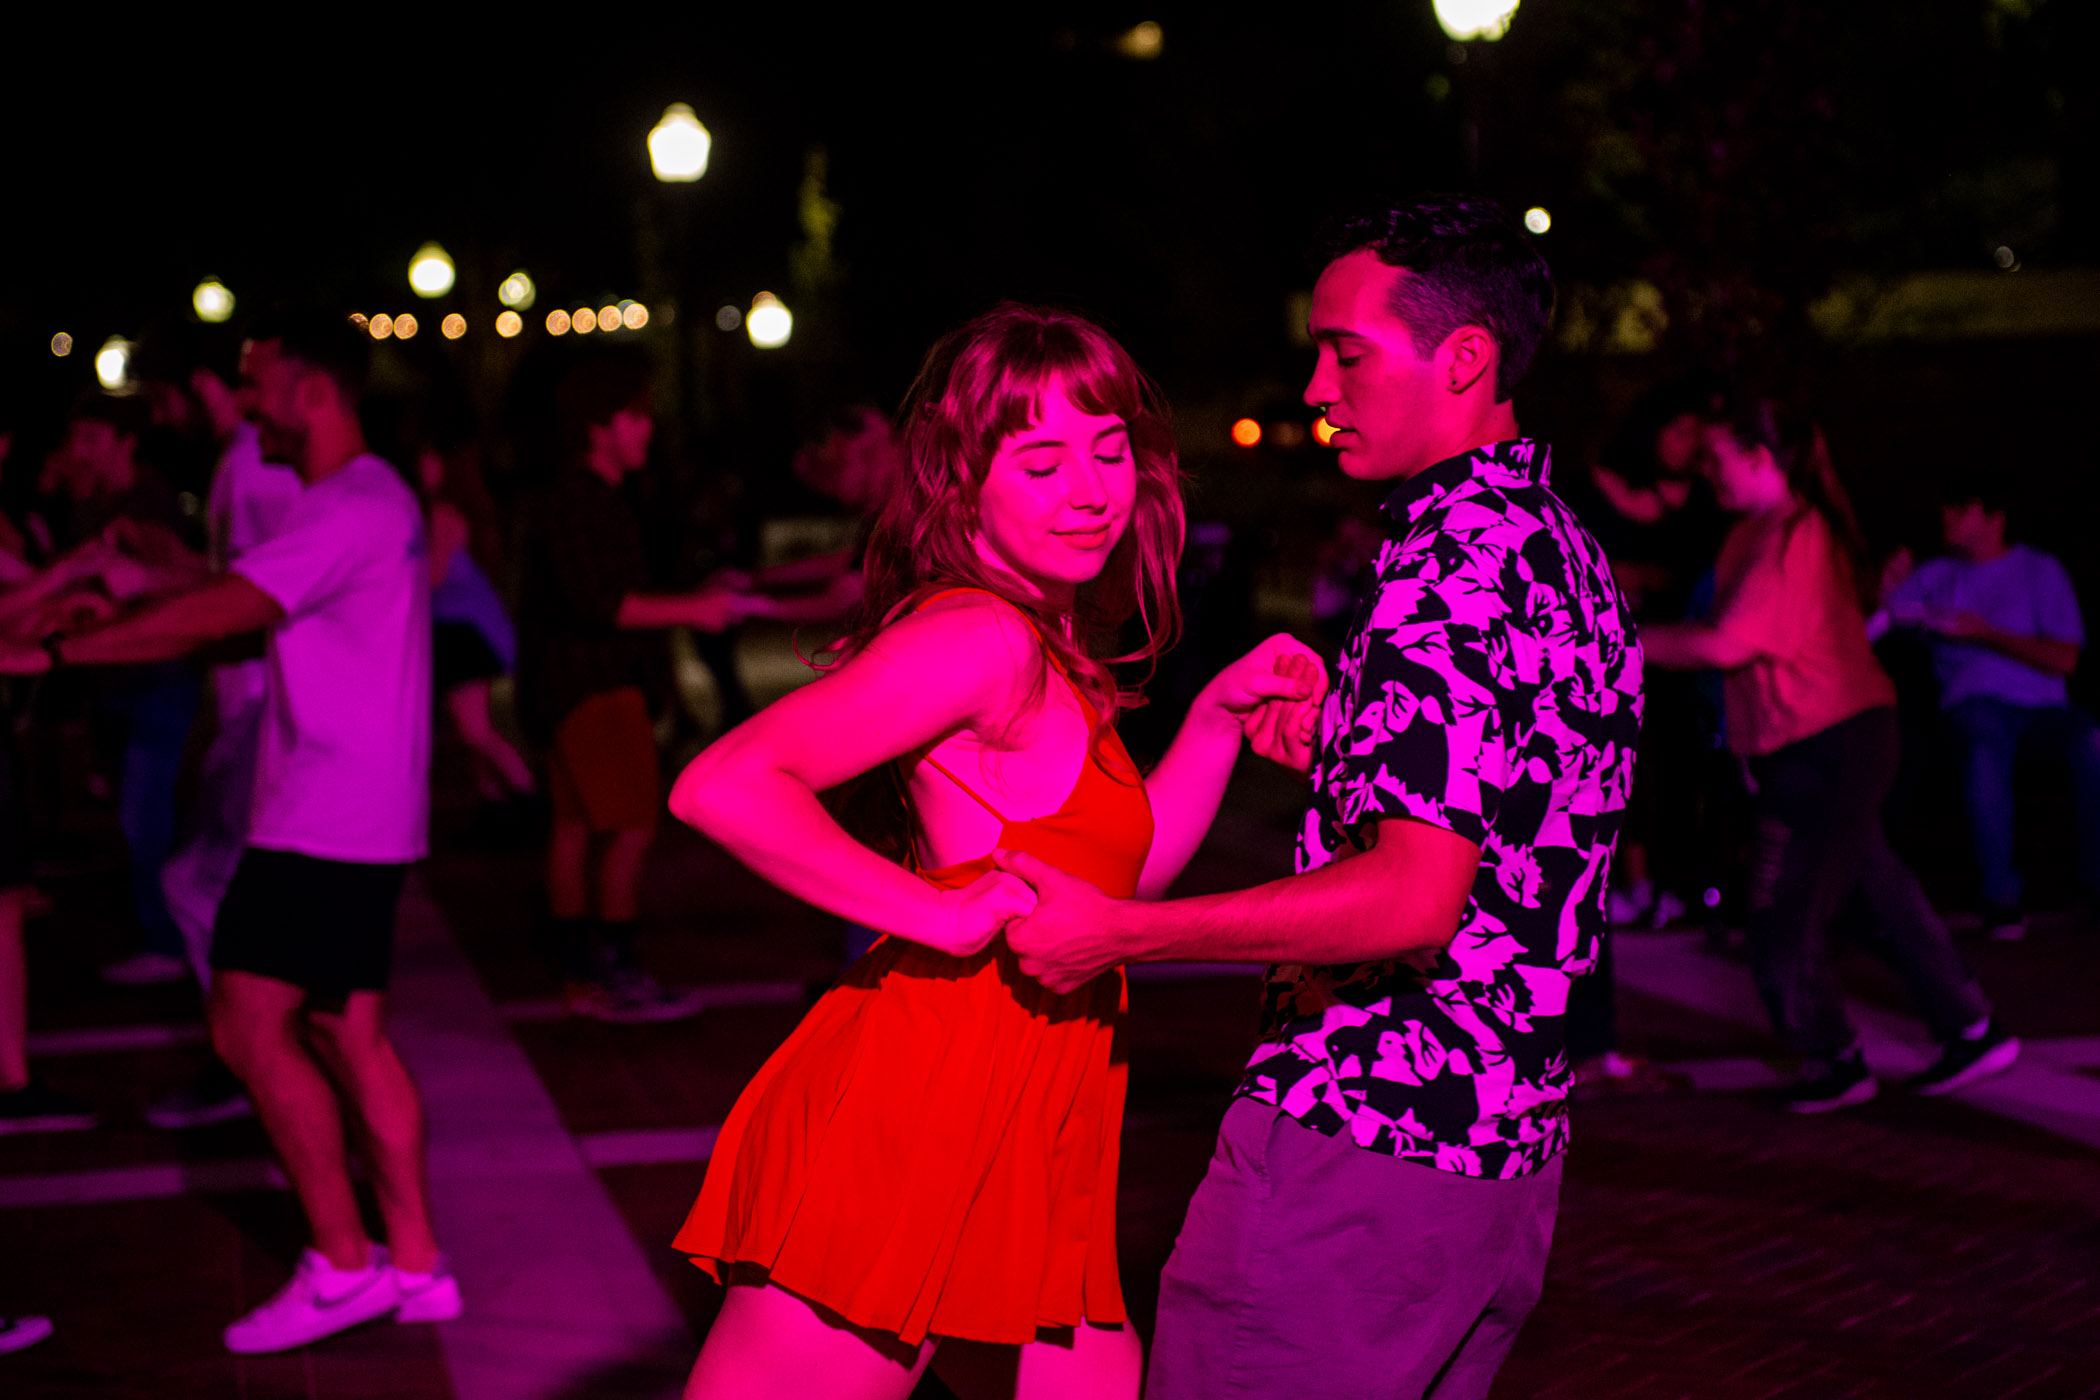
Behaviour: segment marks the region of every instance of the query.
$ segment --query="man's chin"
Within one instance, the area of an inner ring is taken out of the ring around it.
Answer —
[[[1337,450],[1337,465],[1344,475],[1352,479],[1366,481],[1392,480],[1407,474],[1404,468],[1380,461],[1356,448],[1344,445]]]

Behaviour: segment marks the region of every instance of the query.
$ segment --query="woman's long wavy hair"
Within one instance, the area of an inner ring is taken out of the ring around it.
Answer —
[[[945,336],[930,350],[901,410],[906,463],[870,537],[865,562],[862,620],[843,646],[849,656],[897,617],[942,588],[969,587],[994,593],[1033,620],[1046,645],[1093,707],[1104,730],[1120,711],[1143,703],[1138,690],[1156,658],[1177,639],[1181,623],[1174,576],[1186,534],[1181,473],[1165,399],[1120,344],[1095,323],[1073,312],[1005,302]],[[986,565],[973,543],[983,482],[1000,443],[1037,420],[1042,395],[1060,388],[1085,413],[1120,417],[1127,426],[1137,472],[1136,498],[1130,524],[1097,578],[1079,587],[1072,616],[1056,615],[1016,589],[1011,576]],[[1117,644],[1133,616],[1140,622],[1138,645],[1118,653]],[[1112,667],[1143,665],[1135,685],[1124,689]]]

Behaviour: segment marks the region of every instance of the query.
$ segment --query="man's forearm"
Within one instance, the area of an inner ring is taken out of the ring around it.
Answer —
[[[1479,847],[1442,829],[1405,821],[1381,822],[1379,842],[1369,850],[1314,871],[1234,892],[1154,903],[1118,904],[1118,916],[1129,920],[1130,961],[1300,962],[1319,964],[1364,961],[1447,945],[1454,935],[1479,865]]]
[[[2058,676],[2068,676],[2076,670],[2081,649],[2074,643],[2046,638],[2022,636],[1995,629],[1980,639],[1989,647],[2039,670]]]
[[[1732,635],[1706,623],[1664,623],[1641,627],[1640,637],[1644,659],[1649,665],[1669,669],[1736,669],[1754,659],[1754,653]]]
[[[116,665],[153,662],[182,656],[224,638],[270,625],[283,615],[279,608],[250,583],[229,574],[195,589],[173,595],[98,629],[65,639],[60,645],[63,659],[67,664]]]

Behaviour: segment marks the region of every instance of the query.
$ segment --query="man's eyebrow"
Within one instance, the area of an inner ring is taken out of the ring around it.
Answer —
[[[1368,338],[1360,332],[1351,329],[1339,327],[1315,327],[1310,330],[1310,336],[1316,342],[1329,342],[1347,339],[1352,340],[1363,340]]]

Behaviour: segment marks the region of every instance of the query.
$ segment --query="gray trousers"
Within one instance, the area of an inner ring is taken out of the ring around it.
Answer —
[[[1368,1150],[1304,1127],[1272,1107],[1242,1098],[1227,1111],[1215,1154],[1164,1272],[1147,1388],[1149,1400],[1225,1400],[1228,1396],[1470,1400],[1483,1397],[1539,1296],[1557,1208],[1563,1158],[1529,1176],[1508,1182],[1469,1178]]]

